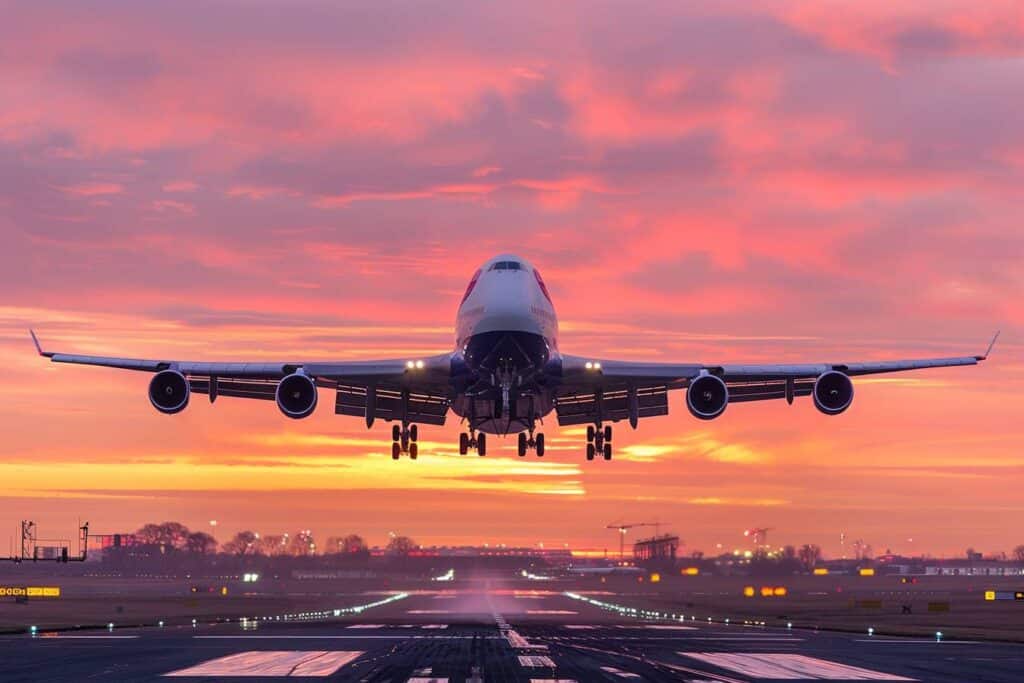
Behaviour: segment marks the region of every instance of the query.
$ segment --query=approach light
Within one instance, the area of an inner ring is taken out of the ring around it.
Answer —
[[[111,622],[107,624],[108,631],[109,630],[113,630],[114,626],[115,625]]]
[[[158,622],[158,627],[163,628],[164,626],[164,620],[163,622],[162,620]]]
[[[869,627],[867,632],[869,636],[873,636],[874,632],[874,628],[873,627]]]
[[[936,642],[941,642],[942,636],[943,638],[943,634],[941,631],[937,631],[936,634]]]

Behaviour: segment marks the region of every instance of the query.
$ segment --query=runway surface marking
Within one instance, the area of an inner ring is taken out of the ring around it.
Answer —
[[[449,678],[423,677],[414,677],[409,679],[407,683],[448,683]]]
[[[385,626],[382,624],[353,624],[345,627],[351,629],[377,629],[382,628]]]
[[[39,638],[39,640],[58,639],[77,639],[100,640],[113,640],[136,639],[140,636],[136,635],[88,635],[57,634],[53,635],[46,635]]]
[[[595,630],[599,627],[592,625],[566,625],[562,628],[573,630]]]
[[[200,635],[192,636],[193,639],[226,640],[252,639],[279,640],[329,639],[334,640],[394,640],[417,639],[450,640],[471,640],[480,636],[468,635],[425,635],[405,634],[371,635],[298,635],[287,634],[285,635]],[[481,636],[487,640],[496,640],[502,638],[499,636]]]
[[[556,668],[555,662],[549,656],[527,655],[519,655],[518,659],[520,666],[533,668],[537,667]]]
[[[613,666],[602,666],[600,670],[615,675],[622,678],[633,679],[643,679],[640,675],[635,673],[623,671]]]
[[[450,610],[409,610],[405,613],[410,614],[431,615],[444,614],[449,614],[454,613]]]
[[[642,628],[653,630],[697,630],[696,627],[679,625],[646,625]]]
[[[293,676],[326,677],[360,656],[363,652],[341,651],[248,651],[213,659],[191,667],[170,672],[163,675],[170,677],[195,676],[235,676],[239,677],[262,676]]]
[[[527,614],[532,615],[576,615],[579,613],[575,611],[565,610],[527,610]]]
[[[679,652],[678,654],[755,678],[791,680],[802,679],[827,680],[869,680],[916,681],[914,679],[847,665],[797,654],[777,653],[741,653]]]

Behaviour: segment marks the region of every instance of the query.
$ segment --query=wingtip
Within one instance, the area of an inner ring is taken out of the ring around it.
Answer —
[[[29,331],[33,342],[38,354],[43,357],[52,357],[52,353],[45,352],[41,347],[40,343],[34,331],[30,327]]]
[[[986,360],[990,354],[996,342],[1000,335],[1001,330],[997,330],[986,350],[984,354],[976,357],[977,360],[980,361]]]

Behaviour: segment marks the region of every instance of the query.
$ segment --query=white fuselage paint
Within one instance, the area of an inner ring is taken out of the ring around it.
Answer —
[[[515,255],[505,254],[488,259],[473,276],[456,315],[456,354],[466,362],[467,375],[474,378],[472,386],[454,401],[451,410],[469,421],[473,429],[496,434],[513,433],[529,429],[532,421],[541,419],[554,408],[554,393],[552,387],[539,385],[534,381],[545,366],[559,365],[557,315],[541,276],[531,263]],[[508,404],[502,403],[508,395]]]

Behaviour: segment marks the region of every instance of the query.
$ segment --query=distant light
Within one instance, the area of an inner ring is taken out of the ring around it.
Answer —
[[[114,624],[111,622],[107,624],[107,626],[108,630],[112,630],[114,628]]]
[[[787,629],[792,629],[792,622],[787,622]]]
[[[769,586],[765,586],[760,588],[760,593],[762,597],[771,597],[774,593],[773,588]]]
[[[162,620],[158,622],[158,627],[162,628],[164,625],[164,620],[163,622]]]
[[[773,594],[778,597],[782,597],[786,596],[788,592],[786,587],[782,586],[774,588]]]
[[[34,635],[37,633],[37,626],[33,625],[30,628],[30,632],[33,636]]]
[[[661,581],[661,577],[660,573],[652,573],[649,578],[650,583],[657,583]]]
[[[753,586],[745,586],[743,589],[743,595],[747,597],[753,597],[755,594],[755,590]]]
[[[875,576],[875,568],[862,568],[858,571],[860,576]]]
[[[874,632],[874,628],[873,627],[869,627],[867,632],[869,636],[873,636]]]
[[[937,631],[936,634],[936,641],[938,642],[942,640],[943,634],[941,631]]]
[[[680,573],[691,576],[699,575],[699,567],[687,567]]]
[[[828,568],[823,567],[819,567],[814,569],[813,572],[814,575],[828,575],[829,571]]]
[[[993,590],[987,590],[984,594],[984,599],[987,601],[994,601],[996,598],[996,592]]]

